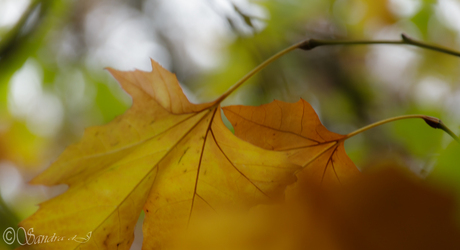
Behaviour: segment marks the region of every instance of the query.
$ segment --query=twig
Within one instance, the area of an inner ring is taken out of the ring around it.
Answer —
[[[436,45],[427,44],[423,42],[414,39],[404,34],[401,34],[401,40],[397,41],[391,40],[358,40],[354,41],[334,40],[325,40],[309,39],[304,41],[299,47],[299,49],[306,50],[311,50],[315,48],[320,46],[343,45],[374,45],[378,44],[399,45],[410,45],[435,51],[443,53],[460,57],[460,52],[446,48]]]
[[[229,89],[220,97],[216,100],[218,104],[221,102],[251,77],[260,71],[268,65],[282,56],[298,48],[304,50],[311,50],[315,48],[320,46],[343,45],[374,45],[378,44],[401,45],[411,45],[443,53],[460,57],[460,52],[446,48],[436,45],[432,45],[421,42],[411,38],[404,34],[401,34],[401,40],[397,41],[391,40],[357,40],[353,41],[335,40],[326,40],[308,39],[295,44],[279,52],[266,60],[259,65],[247,74]]]

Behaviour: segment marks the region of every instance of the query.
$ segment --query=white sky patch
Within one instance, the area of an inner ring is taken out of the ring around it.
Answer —
[[[9,109],[12,114],[19,117],[23,117],[26,116],[33,111],[34,107],[34,100],[38,98],[42,94],[42,90],[41,83],[43,76],[40,66],[36,61],[30,60],[25,63],[23,67],[15,73],[11,79],[10,91],[9,96]]]
[[[212,69],[219,65],[221,61],[220,57],[222,45],[221,43],[227,39],[230,35],[230,31],[224,19],[216,11],[220,11],[221,5],[216,2],[201,0],[169,0],[167,1],[162,1],[154,8],[148,7],[149,16],[151,14],[154,23],[161,23],[161,20],[170,20],[169,23],[162,23],[164,30],[168,31],[167,35],[172,40],[182,44],[185,51],[198,65],[201,69]],[[212,3],[214,7],[210,6]]]
[[[30,0],[0,0],[0,28],[14,25],[20,18],[21,16],[27,8],[30,2]]]
[[[395,90],[400,90],[406,85],[407,87],[407,80],[412,78],[413,74],[410,70],[410,68],[414,68],[418,57],[416,53],[410,49],[405,47],[387,46],[376,46],[371,50],[366,59],[367,66],[370,68],[371,72],[381,79]]]
[[[11,163],[1,162],[0,165],[0,192],[1,196],[5,201],[6,203],[10,203],[16,197],[23,182],[22,176],[16,168]]]
[[[436,13],[437,18],[443,23],[447,26],[457,31],[460,31],[460,2],[456,0],[438,0],[438,1],[435,7]]]
[[[62,124],[63,120],[64,112],[62,104],[60,100],[55,95],[48,93],[44,92],[38,98],[34,100],[35,104],[34,112],[30,113],[27,119],[28,123],[27,124],[29,129],[34,133],[38,135],[45,136],[52,136],[56,134],[59,130]]]
[[[2,161],[4,162],[0,162],[0,193],[6,204],[12,208],[20,216],[30,215],[30,208],[34,208],[38,204],[44,201],[63,193],[68,187],[63,184],[51,187],[32,185],[28,184],[27,180],[13,163]]]
[[[117,6],[112,6],[101,4],[92,11],[87,17],[85,21],[85,36],[89,49],[86,62],[89,69],[95,69],[99,72],[102,67],[112,67],[121,70],[131,70],[135,69],[146,70],[150,70],[151,66],[149,58],[152,58],[167,68],[170,63],[170,59],[168,53],[159,45],[155,42],[155,38],[151,28],[146,25],[149,22],[140,13],[130,9]]]
[[[451,88],[449,84],[442,80],[433,76],[429,76],[424,78],[419,82],[417,84],[414,88],[413,97],[417,103],[421,106],[426,106],[433,107],[442,108],[445,103],[446,98],[450,95]]]
[[[418,12],[422,6],[422,0],[391,0],[388,2],[390,11],[400,17],[410,18]]]
[[[236,37],[225,17],[230,18],[236,27],[242,34],[253,35],[252,28],[245,24],[243,18],[234,10],[235,5],[241,12],[249,17],[256,17],[251,19],[254,27],[258,32],[265,28],[265,24],[262,20],[268,17],[268,12],[262,7],[245,0],[232,1],[224,0],[169,0],[167,1],[147,1],[145,8],[146,15],[152,18],[153,23],[161,25],[161,29],[165,32],[167,37],[174,42],[176,47],[181,48],[194,62],[200,70],[211,70],[220,67],[226,58],[223,49]],[[168,20],[167,24],[163,20]]]
[[[8,108],[11,113],[18,118],[26,120],[29,130],[37,135],[46,136],[52,136],[56,134],[61,126],[63,121],[64,112],[62,104],[56,96],[50,93],[45,92],[42,87],[43,73],[40,64],[33,59],[29,59],[20,70],[15,73],[11,79],[9,88],[8,101]]]
[[[460,122],[460,89],[456,89],[458,90],[451,92],[446,101],[446,107],[451,115],[450,117],[456,120],[454,121],[458,123]],[[455,127],[454,125],[452,129],[457,129],[457,131],[458,131],[458,128]],[[454,131],[457,135],[458,133],[458,132]]]
[[[418,67],[420,56],[417,50],[408,46],[380,45],[376,45],[371,47],[369,52],[366,57],[366,65],[370,72],[376,76],[382,82],[393,91],[403,96],[406,94],[410,87],[410,83],[414,81]],[[402,32],[401,28],[397,26],[393,26],[382,29],[373,36],[373,39],[377,40],[400,39],[400,35]],[[407,30],[411,30],[410,24],[404,26],[408,28]],[[412,30],[409,34],[416,34],[416,30]]]
[[[160,27],[166,37],[174,43],[174,47],[179,49],[179,55],[184,54],[184,59],[189,68],[184,68],[185,72],[199,70],[205,71],[215,69],[222,65],[225,58],[225,53],[223,49],[234,36],[229,27],[227,20],[222,17],[229,16],[235,17],[236,13],[230,1],[189,0],[169,0],[167,1],[146,1],[142,12],[127,7],[119,3],[100,3],[85,17],[85,41],[89,48],[86,57],[86,65],[91,71],[98,70],[104,67],[111,67],[121,70],[129,70],[138,69],[150,71],[150,57],[169,70],[171,67],[171,60],[169,52],[161,45],[162,39],[156,32],[156,26]],[[242,13],[262,19],[267,18],[268,12],[262,7],[245,0],[232,1]],[[253,24],[257,30],[262,30],[265,26],[264,22],[253,19]],[[240,22],[242,27],[249,29],[239,17],[233,19]],[[185,59],[192,60],[189,64]]]

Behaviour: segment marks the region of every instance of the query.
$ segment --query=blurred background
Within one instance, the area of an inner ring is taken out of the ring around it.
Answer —
[[[402,32],[416,39],[460,50],[460,2],[453,0],[160,0],[67,0],[55,1],[33,0],[0,0],[0,233],[33,213],[39,203],[64,191],[66,187],[31,186],[26,183],[43,170],[70,144],[78,141],[86,127],[107,123],[130,107],[131,99],[104,68],[111,67],[121,70],[150,70],[150,57],[176,74],[186,93],[193,102],[209,101],[217,97],[258,64],[281,49],[306,38],[331,39],[376,39],[399,40]],[[460,120],[460,58],[409,46],[375,45],[371,46],[348,46],[320,47],[310,51],[294,51],[277,61],[255,76],[227,100],[224,105],[242,104],[258,105],[270,102],[275,99],[296,103],[300,97],[311,103],[327,128],[332,131],[345,134],[376,121],[398,115],[421,113],[438,117],[458,135]],[[383,164],[400,164],[419,175],[454,190],[460,190],[460,150],[444,132],[430,128],[420,120],[405,120],[382,126],[354,137],[346,142],[347,153],[361,170]],[[131,249],[139,249],[142,240],[140,223],[136,230],[136,241]],[[0,239],[0,249],[11,249]]]

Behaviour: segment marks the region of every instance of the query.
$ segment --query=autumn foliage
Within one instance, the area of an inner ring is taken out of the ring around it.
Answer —
[[[145,215],[143,226],[143,249],[171,249],[175,247],[208,249],[432,249],[439,245],[444,249],[459,247],[459,233],[453,221],[453,201],[441,192],[432,190],[419,181],[394,171],[369,175],[360,173],[346,154],[344,147],[345,136],[328,131],[321,123],[313,108],[303,99],[294,104],[277,101],[258,107],[232,106],[224,108],[224,112],[235,128],[235,136],[222,123],[220,102],[225,98],[202,104],[193,104],[188,101],[174,75],[152,60],[152,72],[109,70],[133,100],[133,105],[126,113],[104,126],[88,128],[80,142],[67,148],[47,170],[35,178],[31,183],[47,185],[67,184],[69,188],[65,193],[41,204],[38,211],[20,224],[25,228],[34,228],[36,234],[51,235],[58,230],[61,235],[69,235],[93,233],[89,242],[64,241],[23,247],[34,249],[129,249],[134,239],[134,227],[142,210]],[[215,225],[218,220],[227,220],[228,226]]]
[[[346,154],[344,146],[344,141],[347,137],[327,130],[321,123],[317,115],[309,103],[302,99],[296,103],[286,103],[276,100],[271,103],[257,107],[236,106],[224,107],[225,114],[232,124],[235,130],[235,135],[242,139],[260,147],[271,150],[287,152],[292,163],[302,166],[302,170],[297,175],[302,181],[309,182],[313,181],[320,182],[324,182],[326,186],[332,183],[339,183],[344,180],[359,173],[356,167]]]
[[[298,182],[286,189],[286,203],[278,206],[259,205],[248,212],[214,217],[205,221],[184,239],[182,245],[177,249],[285,249],[289,250],[300,249],[352,250],[383,249],[456,249],[460,247],[459,232],[457,226],[452,219],[454,205],[451,197],[436,189],[421,182],[418,177],[395,168],[391,167],[362,174],[364,178],[350,178],[348,182],[340,186],[327,186],[314,183]]]

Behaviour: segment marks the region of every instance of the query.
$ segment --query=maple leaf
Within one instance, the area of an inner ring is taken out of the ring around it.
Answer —
[[[309,103],[302,99],[295,103],[288,103],[276,100],[270,103],[256,107],[243,106],[239,105],[224,107],[223,109],[226,116],[232,124],[235,130],[235,135],[244,140],[266,149],[275,150],[289,153],[290,160],[294,163],[304,167],[304,169],[298,173],[299,180],[306,179],[322,182],[326,182],[330,184],[336,183],[343,179],[359,174],[358,170],[354,164],[346,154],[344,147],[344,142],[347,137],[327,130],[321,123],[316,113]]]
[[[296,212],[290,212],[292,217],[290,226],[297,232],[297,243],[305,249],[348,249],[359,250],[374,249],[378,250],[390,249],[413,250],[428,249],[460,249],[460,232],[455,216],[456,203],[452,193],[423,181],[417,176],[407,171],[402,166],[388,165],[380,169],[365,173],[359,178],[350,178],[349,182],[337,188],[332,189],[310,183],[297,183],[299,187],[286,189],[286,199],[298,204],[300,209]],[[304,228],[302,232],[295,229]],[[305,215],[304,220],[298,217]],[[306,223],[311,226],[306,227]]]
[[[286,202],[280,205],[260,205],[244,212],[232,215],[225,214],[210,220],[203,220],[203,227],[197,227],[192,236],[183,239],[183,247],[178,249],[202,250],[213,249],[250,249],[277,250],[320,249],[332,250],[405,249],[460,249],[460,231],[455,219],[455,202],[453,195],[423,181],[407,172],[401,171],[402,167],[386,166],[391,167],[349,178],[347,182],[340,186],[336,185],[332,187],[313,182],[297,182],[286,189]]]
[[[143,227],[144,240],[143,249],[158,249],[167,248],[171,238],[208,211],[250,206],[281,197],[285,186],[295,180],[294,173],[299,167],[287,161],[288,153],[265,150],[238,139],[226,128],[221,119],[220,102],[223,98],[204,104],[193,104],[188,101],[173,74],[152,60],[152,72],[135,71],[125,72],[108,69],[133,99],[133,105],[126,113],[104,126],[88,128],[80,142],[67,148],[58,159],[44,172],[34,179],[31,183],[49,185],[66,184],[70,187],[65,193],[41,204],[39,210],[20,224],[25,229],[33,228],[35,235],[83,236],[91,232],[91,239],[85,243],[68,240],[31,246],[40,249],[49,249],[51,243],[53,248],[66,249],[128,249],[133,241],[133,230],[142,209],[146,212]]]

